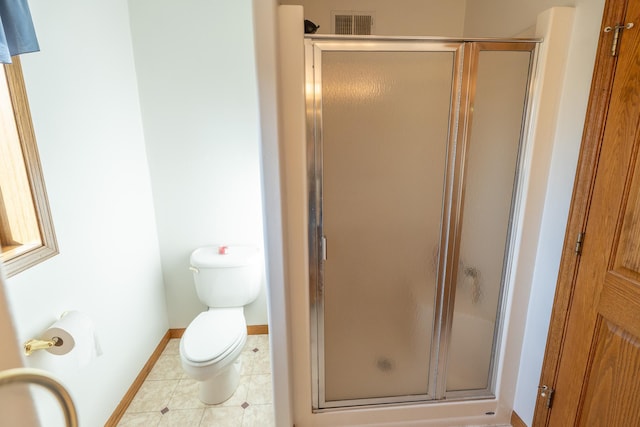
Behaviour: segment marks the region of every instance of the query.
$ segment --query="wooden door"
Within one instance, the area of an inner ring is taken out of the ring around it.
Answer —
[[[553,390],[553,400],[549,399],[549,391],[538,398],[534,422],[535,426],[605,426],[620,427],[640,426],[640,164],[637,157],[640,144],[640,0],[617,1],[609,0],[606,6],[599,49],[576,184],[541,382]],[[635,23],[632,28],[620,30],[617,56],[612,56],[611,51],[615,31],[605,31],[605,27]],[[575,251],[578,233],[585,233],[580,254]]]

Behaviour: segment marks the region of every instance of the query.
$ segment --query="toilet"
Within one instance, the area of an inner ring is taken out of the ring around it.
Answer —
[[[229,246],[209,246],[198,248],[191,254],[190,264],[198,297],[209,309],[201,313],[188,325],[180,341],[181,364],[186,374],[199,382],[199,399],[206,404],[215,404],[223,402],[233,395],[239,383],[241,364],[240,356],[247,339],[247,329],[244,314],[244,306],[254,301],[259,293],[261,274],[261,260],[259,248],[250,246],[233,245]]]

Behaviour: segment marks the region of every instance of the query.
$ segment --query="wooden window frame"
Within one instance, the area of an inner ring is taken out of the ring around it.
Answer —
[[[24,167],[31,192],[41,244],[35,247],[20,246],[0,253],[0,259],[4,266],[5,274],[10,277],[35,265],[59,253],[51,215],[39,156],[20,61],[17,56],[12,58],[13,64],[4,64],[4,71],[13,109],[13,114],[24,160]],[[0,234],[4,231],[0,223]]]

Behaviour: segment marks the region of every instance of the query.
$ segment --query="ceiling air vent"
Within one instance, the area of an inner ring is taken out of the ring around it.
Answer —
[[[365,12],[333,11],[332,13],[334,34],[343,35],[369,35],[373,34],[374,14],[370,12]]]

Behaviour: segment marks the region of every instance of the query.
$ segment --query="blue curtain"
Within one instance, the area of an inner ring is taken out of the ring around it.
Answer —
[[[26,0],[0,0],[0,63],[11,63],[11,56],[31,52],[38,51],[39,47],[36,36],[29,8]]]

